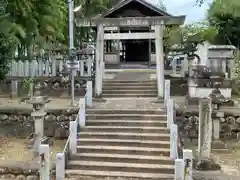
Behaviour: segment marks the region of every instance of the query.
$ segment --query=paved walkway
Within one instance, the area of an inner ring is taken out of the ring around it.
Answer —
[[[104,109],[141,109],[161,109],[162,107],[163,106],[159,104],[154,102],[158,99],[156,98],[105,98],[106,102],[94,102],[93,104],[93,108]]]
[[[21,99],[16,99],[4,98],[0,98],[0,108],[22,108],[26,109],[27,108],[32,109],[32,105],[24,102],[21,102]],[[69,97],[69,99],[57,98],[51,98],[51,100],[50,102],[46,104],[46,108],[49,109],[67,109],[71,108],[71,101]],[[79,98],[75,97],[76,103],[79,101]]]

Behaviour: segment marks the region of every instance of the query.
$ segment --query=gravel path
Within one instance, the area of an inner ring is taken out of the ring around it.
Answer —
[[[8,138],[4,137],[0,137],[0,165],[18,162],[30,162],[34,160],[34,157],[33,152],[30,151],[27,147],[27,140],[25,139],[13,138],[15,137]],[[55,140],[53,145],[51,148],[51,162],[54,163],[55,161],[56,155],[54,155],[58,152],[62,152],[65,145],[65,140]]]

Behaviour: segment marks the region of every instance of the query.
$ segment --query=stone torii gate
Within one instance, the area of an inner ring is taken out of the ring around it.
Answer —
[[[158,97],[163,99],[164,95],[164,60],[163,43],[163,39],[164,27],[168,25],[182,25],[185,20],[185,16],[155,16],[153,17],[140,17],[108,18],[86,19],[77,19],[75,24],[79,27],[97,27],[96,52],[96,66],[95,89],[95,95],[100,97],[102,92],[102,85],[104,69],[104,40],[108,40],[139,39],[139,40],[144,39],[155,39],[156,59],[156,69],[157,79]],[[110,33],[106,33],[104,32],[106,28],[120,29],[120,27],[151,27],[155,31],[145,32],[124,33],[120,33],[117,31]]]

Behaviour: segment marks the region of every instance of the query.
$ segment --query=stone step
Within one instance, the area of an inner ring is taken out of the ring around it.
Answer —
[[[71,159],[77,160],[90,161],[95,161],[115,162],[123,162],[134,163],[138,163],[149,164],[147,163],[154,164],[159,164],[174,165],[174,161],[169,158],[170,157],[160,156],[143,155],[141,156],[137,155],[119,154],[113,154],[95,153],[78,153],[73,155],[72,155]]]
[[[165,111],[162,109],[146,109],[148,110],[142,109],[87,109],[86,112],[88,114],[140,114],[140,115],[144,114],[149,115],[147,114],[154,115],[160,115],[164,114],[165,116]]]
[[[156,120],[160,121],[161,120],[165,121],[167,117],[165,114],[98,114],[94,113],[96,114],[86,114],[86,119],[96,120],[94,119],[101,120],[108,120],[106,119],[115,120],[115,119],[122,120],[120,119],[129,120],[140,120],[138,121],[145,120]]]
[[[142,133],[167,133],[170,131],[165,127],[160,127],[154,126],[150,127],[146,126],[142,127],[134,126],[88,126],[82,131],[87,132],[125,132]]]
[[[87,126],[134,126],[138,127],[151,126],[163,127],[167,128],[167,123],[166,121],[158,120],[125,120],[123,119],[119,120],[115,119],[117,120],[106,119],[108,120],[100,119],[97,119],[93,120],[87,120],[86,123]]]
[[[160,133],[162,134],[156,133],[136,133],[128,132],[130,133],[116,132],[80,132],[79,134],[78,132],[78,137],[84,138],[99,139],[113,139],[130,140],[128,139],[135,140],[155,140],[168,141],[170,140],[170,136],[169,133]]]
[[[118,93],[114,94],[104,93],[102,95],[103,98],[125,98],[123,97],[127,98],[125,97],[138,98],[150,98],[157,97],[157,92],[156,94],[150,93],[152,94],[142,94],[144,93],[138,94],[118,94],[120,93],[116,94]]]
[[[147,147],[164,148],[170,148],[170,142],[167,140],[159,141],[145,140],[141,140],[123,139],[106,139],[102,138],[100,139],[94,138],[88,137],[90,138],[83,138],[80,136],[77,142],[78,145],[90,145],[115,146],[119,146],[136,147]]]
[[[124,83],[129,84],[135,84],[133,83],[140,84],[157,84],[157,81],[155,80],[149,80],[145,81],[147,80],[142,81],[136,80],[138,81],[128,80],[103,80],[103,84],[112,84],[116,83],[120,84]]]
[[[152,89],[142,90],[144,89],[132,90],[126,89],[124,90],[116,89],[113,89],[109,90],[103,90],[102,93],[105,94],[131,94],[135,95],[140,94],[155,94],[153,95],[157,94],[157,89]]]
[[[139,89],[143,90],[154,89],[154,90],[158,87],[155,85],[151,85],[151,84],[149,85],[143,86],[137,85],[139,86],[134,86],[126,85],[128,86],[116,85],[104,85],[103,87],[103,91],[108,90],[115,90],[113,89],[120,90],[139,90]]]
[[[89,176],[96,177],[93,179],[96,179],[102,177],[113,177],[113,179],[108,178],[110,179],[109,180],[117,179],[120,180],[125,180],[125,178],[131,178],[135,178],[143,180],[157,180],[155,179],[164,180],[172,180],[174,179],[174,175],[170,174],[153,173],[135,172],[126,172],[122,173],[121,171],[105,171],[87,170],[77,170],[67,169],[66,172],[66,176],[69,177],[78,177],[83,175],[85,176]],[[123,177],[123,179],[120,178]]]
[[[101,161],[103,162],[90,161],[86,161],[70,160],[67,167],[70,169],[92,170],[107,171],[118,171],[123,173],[128,172],[138,172],[155,173],[159,173],[163,172],[166,174],[173,174],[174,172],[174,166],[172,165],[167,165],[147,164],[133,163],[113,162],[109,162]]]

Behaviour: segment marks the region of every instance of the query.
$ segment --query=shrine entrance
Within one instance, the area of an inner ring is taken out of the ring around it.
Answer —
[[[185,20],[185,16],[173,16],[148,3],[146,0],[121,0],[114,6],[105,12],[95,17],[82,19],[83,18],[77,19],[76,24],[79,27],[92,27],[96,32],[96,64],[95,87],[95,96],[100,97],[102,93],[102,86],[105,69],[107,65],[112,64],[121,68],[120,63],[122,62],[143,62],[151,64],[156,64],[156,71],[158,94],[159,98],[164,96],[164,54],[163,39],[165,26],[178,26],[183,24]],[[154,46],[155,52],[151,52],[152,41]],[[109,48],[111,52],[108,51]]]
[[[149,41],[147,40],[126,40],[123,43],[124,48],[125,46],[125,57],[123,58],[123,62],[130,63],[136,63],[145,64],[149,63],[149,45]]]

